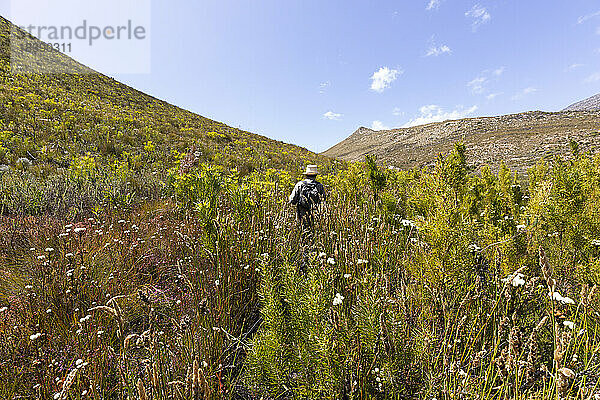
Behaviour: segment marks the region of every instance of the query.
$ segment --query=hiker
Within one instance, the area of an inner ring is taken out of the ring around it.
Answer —
[[[296,184],[289,198],[289,203],[296,206],[298,219],[303,229],[304,228],[311,228],[313,220],[312,213],[313,209],[325,199],[325,193],[323,185],[315,179],[318,174],[316,165],[307,165],[306,170],[304,173],[305,179]]]

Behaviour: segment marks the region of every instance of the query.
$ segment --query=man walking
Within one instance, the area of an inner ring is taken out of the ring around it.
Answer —
[[[304,173],[305,179],[296,184],[289,198],[289,203],[296,206],[298,219],[303,229],[309,228],[312,226],[313,220],[312,212],[325,198],[325,193],[323,185],[315,179],[318,176],[317,165],[308,165]]]

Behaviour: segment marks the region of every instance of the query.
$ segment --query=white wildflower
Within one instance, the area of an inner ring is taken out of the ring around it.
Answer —
[[[572,330],[574,329],[575,325],[573,322],[566,320],[564,322],[563,320],[563,325],[567,327]]]
[[[342,276],[347,279],[351,278],[351,274],[347,273]]]
[[[32,341],[34,341],[38,339],[42,336],[42,333],[38,333],[30,335],[29,339]]]
[[[320,252],[318,255],[319,258],[326,258],[327,256],[328,255],[324,252]]]
[[[79,227],[72,230],[76,233],[81,233],[86,231],[86,228],[84,227]]]
[[[344,295],[343,297],[340,293],[336,293],[336,294],[333,300],[333,304],[334,306],[341,305],[344,299]]]
[[[44,250],[47,252],[53,252],[54,250],[54,248],[49,247]]]
[[[591,244],[595,246],[600,246],[600,241],[599,239],[595,239],[591,241]]]
[[[522,286],[525,284],[524,275],[520,273],[510,275],[506,278],[502,279],[502,282],[511,284],[515,287]]]
[[[367,264],[368,262],[368,260],[362,259],[358,259],[356,263],[358,265]]]
[[[414,227],[416,226],[414,222],[410,220],[406,219],[402,219],[404,220],[401,220],[401,224],[405,227],[415,228]]]
[[[555,292],[551,294],[552,299],[558,301],[564,304],[575,304],[575,301],[572,299],[568,297],[563,297],[560,293],[556,292]]]
[[[476,244],[473,244],[469,245],[469,250],[476,252],[482,251],[481,250],[481,248]]]
[[[0,313],[5,312],[8,310],[8,307],[5,306],[0,308]]]
[[[90,318],[91,320],[91,315],[89,314],[79,319],[79,322],[82,323],[83,323],[89,320]]]
[[[335,261],[334,258],[330,257],[327,260],[327,264],[331,265],[335,265]]]
[[[520,231],[525,231],[526,229],[526,225],[522,224],[516,226],[517,231],[522,232]]]

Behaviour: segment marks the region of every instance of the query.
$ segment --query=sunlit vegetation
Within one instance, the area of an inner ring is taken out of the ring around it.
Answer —
[[[26,170],[35,178],[61,176],[82,158],[89,158],[108,174],[113,174],[125,165],[127,170],[144,182],[156,175],[164,179],[167,170],[173,167],[185,153],[192,149],[202,161],[220,165],[230,169],[235,168],[243,175],[259,169],[276,168],[297,171],[305,163],[316,158],[329,165],[324,159],[305,149],[263,137],[202,117],[159,100],[84,67],[56,52],[50,62],[75,64],[72,68],[81,74],[21,74],[11,69],[10,58],[22,53],[10,46],[10,23],[0,16],[0,164],[3,169]]]
[[[158,101],[101,76],[31,76],[9,74],[4,60],[1,82],[0,193],[0,399],[188,399],[215,398],[250,399],[598,399],[600,395],[600,208],[600,157],[579,153],[574,143],[572,160],[558,158],[538,163],[525,180],[504,167],[494,174],[488,167],[474,172],[466,162],[464,145],[458,144],[430,169],[405,171],[382,167],[373,156],[364,163],[345,164],[219,124]],[[287,199],[304,163],[318,162],[328,199],[316,211],[312,241],[307,247]]]
[[[572,161],[543,162],[530,171],[530,186],[524,189],[506,168],[495,175],[486,169],[473,175],[464,161],[464,148],[459,146],[431,171],[400,171],[356,163],[337,173],[323,176],[330,197],[319,211],[312,246],[308,252],[308,268],[299,268],[303,256],[294,212],[284,203],[296,177],[276,169],[244,176],[222,167],[196,161],[192,153],[170,172],[162,189],[163,197],[127,208],[90,213],[87,218],[37,216],[3,217],[2,225],[0,308],[1,396],[8,399],[16,396],[78,398],[388,398],[402,395],[406,398],[593,398],[598,391],[599,302],[596,285],[600,284],[600,217],[598,210],[600,159],[583,155]]]

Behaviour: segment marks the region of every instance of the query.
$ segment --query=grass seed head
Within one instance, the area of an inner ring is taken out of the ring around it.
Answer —
[[[71,370],[65,379],[61,393],[59,397],[58,396],[58,400],[66,400],[68,397],[69,391],[74,382],[75,378],[79,369],[75,368]]]
[[[143,382],[140,377],[137,382],[137,388],[139,400],[147,400],[147,397],[145,389]]]

